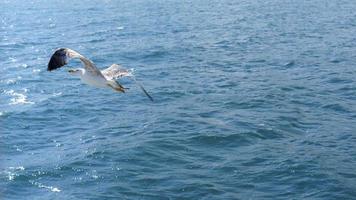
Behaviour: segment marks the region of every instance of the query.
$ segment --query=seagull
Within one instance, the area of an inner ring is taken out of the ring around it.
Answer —
[[[67,48],[59,48],[54,52],[49,61],[47,70],[51,71],[66,65],[70,59],[80,59],[85,68],[71,69],[67,71],[72,75],[79,76],[82,82],[89,85],[99,88],[109,88],[119,92],[125,93],[125,89],[129,89],[124,87],[116,80],[122,77],[128,77],[132,79],[139,87],[150,100],[153,101],[153,99],[139,82],[137,82],[131,71],[123,68],[117,64],[113,64],[109,67],[103,70],[99,70],[92,61],[83,56],[77,52],[71,49]]]

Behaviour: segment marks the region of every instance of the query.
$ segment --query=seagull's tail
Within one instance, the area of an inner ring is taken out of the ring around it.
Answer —
[[[152,102],[154,101],[152,97],[145,89],[142,84],[137,81],[134,74],[134,68],[128,70],[124,70],[124,72],[121,71],[118,77],[128,77],[135,82],[135,83],[142,91]],[[120,92],[124,92],[126,91],[124,90],[129,88],[125,88],[116,81],[110,81],[109,83],[110,87],[111,87],[115,90]],[[111,83],[114,82],[116,83]]]

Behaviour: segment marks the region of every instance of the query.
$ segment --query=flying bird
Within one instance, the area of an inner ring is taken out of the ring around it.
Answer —
[[[132,73],[128,70],[123,68],[117,64],[113,64],[109,67],[103,70],[99,70],[92,61],[83,56],[77,52],[71,49],[67,48],[58,48],[51,57],[48,66],[47,70],[51,71],[66,65],[70,59],[75,58],[79,59],[83,64],[84,68],[72,69],[68,70],[69,73],[80,77],[81,81],[89,85],[99,88],[109,88],[119,92],[125,93],[126,88],[125,88],[116,80],[122,77],[128,77],[132,79],[140,88],[149,99],[153,102],[153,99],[140,83],[136,81],[136,80]]]

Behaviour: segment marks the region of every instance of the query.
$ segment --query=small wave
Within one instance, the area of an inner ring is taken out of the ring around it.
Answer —
[[[54,97],[61,96],[62,94],[62,92],[56,92],[58,93],[55,92],[51,95]]]
[[[53,192],[61,192],[61,190],[56,187],[50,186],[45,185],[35,181],[31,180],[30,183],[40,188],[44,188],[49,190]]]
[[[16,62],[17,60],[17,59],[13,57],[9,57],[9,60],[12,62]]]
[[[287,67],[291,67],[295,65],[295,61],[291,61],[286,63],[282,66]]]
[[[9,169],[14,170],[18,170],[22,171],[26,169],[22,166],[17,166],[19,167],[9,167]]]
[[[9,105],[26,104],[33,104],[35,103],[27,100],[27,96],[24,94],[18,93],[13,90],[10,90],[6,91],[5,89],[5,94],[12,96],[13,98],[10,99],[10,101]],[[27,92],[27,89],[24,89],[25,92]]]
[[[28,65],[24,63],[20,65],[20,66],[24,68],[28,68]]]
[[[191,141],[195,143],[196,142],[207,145],[212,147],[215,146],[230,146],[239,145],[239,146],[243,145],[247,145],[251,143],[251,142],[248,137],[247,137],[243,134],[233,134],[229,135],[204,135],[194,136],[190,138]]]
[[[6,79],[8,80],[4,80],[0,82],[4,82],[9,85],[9,84],[13,84],[16,83],[16,79]]]
[[[13,78],[2,80],[0,82],[3,83],[4,83],[8,85],[15,84],[17,81],[23,79],[21,78],[23,77],[19,76],[15,78]]]
[[[22,166],[17,166],[19,167],[9,167],[8,170],[3,171],[5,172],[1,172],[4,173],[9,181],[13,181],[18,175],[19,177],[19,171],[23,171],[26,169]]]
[[[42,71],[39,69],[33,69],[32,72],[34,73],[38,73]]]
[[[334,110],[332,111],[338,112],[351,113],[351,110],[348,109],[344,106],[340,104],[330,103],[332,104],[327,104],[322,106],[322,108],[327,109]]]

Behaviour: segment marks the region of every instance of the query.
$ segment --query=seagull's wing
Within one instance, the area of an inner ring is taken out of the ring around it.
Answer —
[[[68,48],[59,48],[61,49],[57,49],[51,57],[49,62],[47,70],[50,71],[54,70],[68,64],[70,58],[79,58],[83,64],[86,71],[99,76],[103,76],[100,71],[101,70],[98,70],[92,61],[86,58],[77,52]]]
[[[120,65],[116,64],[112,64],[111,66],[103,70],[101,70],[101,72],[104,76],[105,78],[109,80],[113,80],[126,76],[132,76],[132,73],[128,70],[121,67]]]
[[[101,72],[107,80],[115,80],[122,77],[128,77],[132,79],[136,84],[144,93],[152,102],[153,100],[153,99],[150,95],[145,89],[142,84],[139,83],[136,79],[132,72],[132,71],[122,68],[121,66],[117,64],[113,64],[108,68],[101,71]]]

